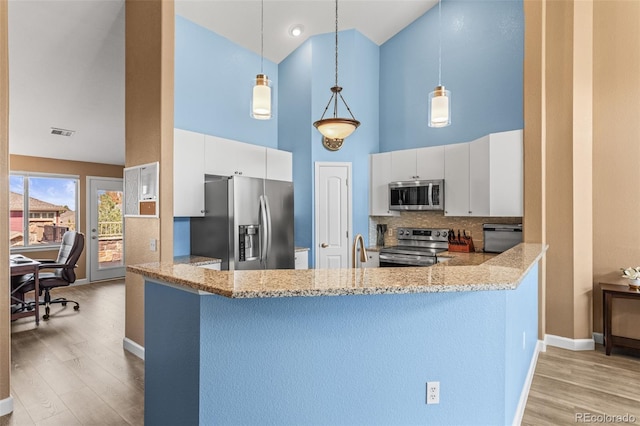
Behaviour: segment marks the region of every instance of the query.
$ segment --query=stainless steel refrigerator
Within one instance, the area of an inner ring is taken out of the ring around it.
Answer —
[[[207,176],[205,180],[205,216],[191,218],[191,254],[222,259],[222,270],[290,269],[294,268],[294,224],[293,184],[288,182],[236,176],[225,178]]]

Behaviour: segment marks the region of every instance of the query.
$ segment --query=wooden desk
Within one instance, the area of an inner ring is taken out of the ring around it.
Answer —
[[[11,320],[13,320],[24,317],[35,315],[35,321],[37,326],[39,323],[39,270],[40,262],[29,259],[31,261],[27,263],[18,263],[10,260],[10,264],[11,276],[30,274],[34,275],[35,286],[34,293],[35,307],[32,311],[27,310],[20,312],[11,314]],[[14,300],[13,295],[16,290],[12,288],[10,296],[12,301]]]
[[[640,340],[628,338],[620,336],[616,336],[612,334],[612,303],[614,298],[632,299],[636,299],[640,300],[640,291],[631,289],[626,285],[618,285],[603,283],[599,283],[603,293],[603,333],[606,355],[610,355],[613,346],[617,346],[638,349],[640,349]]]

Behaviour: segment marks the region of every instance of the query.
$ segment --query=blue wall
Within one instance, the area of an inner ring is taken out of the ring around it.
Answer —
[[[438,83],[438,7],[433,8],[380,47],[380,151],[388,151],[469,141],[490,133],[523,128],[523,90],[524,22],[523,4],[522,0],[474,1],[461,1],[443,0],[442,5],[442,83],[451,91],[452,125],[445,128],[428,128],[428,95]]]
[[[279,143],[279,148],[293,153],[294,211],[294,223],[295,245],[302,247],[312,247],[313,206],[313,164],[311,151],[312,147],[311,140],[314,128],[309,124],[313,122],[311,93],[312,85],[312,42],[308,40],[279,64],[279,75],[282,82],[278,87],[279,107],[278,121]]]
[[[525,277],[516,292],[506,292],[506,314],[504,323],[506,336],[504,349],[505,353],[505,410],[507,415],[506,420],[512,419],[515,415],[518,405],[523,383],[525,382],[531,360],[534,356],[538,339],[538,277],[539,271],[536,263]]]
[[[173,419],[177,410],[192,419],[194,404],[181,406],[181,394],[192,395],[199,389],[199,424],[367,424],[499,425],[512,423],[534,350],[537,332],[537,264],[516,290],[390,295],[256,299],[231,299],[209,294],[202,295],[146,281],[145,290],[145,339],[146,349],[145,376],[154,383],[145,387],[145,413],[151,413],[159,419]],[[425,405],[426,381],[440,381],[440,405]],[[193,362],[200,366],[198,378],[193,375]],[[174,309],[177,302],[189,310]],[[523,347],[522,332],[527,335]],[[174,362],[178,358],[189,362]]]
[[[339,85],[343,87],[343,95],[354,115],[362,124],[345,142],[342,149],[333,153],[322,146],[320,133],[313,127],[313,122],[320,118],[331,95],[330,89],[335,83],[335,38],[333,33],[313,37],[280,64],[279,147],[293,152],[295,199],[296,208],[295,219],[296,246],[310,247],[309,262],[313,268],[315,257],[315,248],[313,223],[314,207],[313,203],[315,162],[352,162],[353,232],[362,234],[368,239],[369,153],[378,152],[379,47],[356,30],[339,32]],[[345,107],[339,104],[339,116],[349,116]]]
[[[175,39],[175,78],[174,127],[274,148],[278,147],[278,126],[277,119],[267,120],[255,120],[249,116],[252,89],[256,74],[260,73],[260,56],[180,16],[176,16]],[[278,88],[278,65],[265,59],[264,64],[264,71]],[[274,111],[277,111],[278,101],[277,90],[272,93]]]

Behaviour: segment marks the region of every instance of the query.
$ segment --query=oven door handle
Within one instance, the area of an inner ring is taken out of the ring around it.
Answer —
[[[417,256],[403,256],[383,254],[381,253],[379,256],[380,261],[401,265],[420,266],[430,266],[436,263],[436,256],[423,256],[421,259]]]

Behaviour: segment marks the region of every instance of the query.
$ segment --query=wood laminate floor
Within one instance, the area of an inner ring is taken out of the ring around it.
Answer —
[[[52,292],[52,296],[63,296],[80,302],[80,312],[73,311],[71,303],[65,308],[58,304],[52,306],[51,318],[36,327],[33,318],[23,318],[12,323],[11,393],[14,398],[14,411],[11,415],[0,417],[0,426],[19,425],[142,425],[144,421],[144,362],[123,349],[125,310],[125,294],[124,281],[120,280],[58,289]]]
[[[74,312],[70,305],[66,308],[54,306],[50,321],[42,321],[37,328],[32,319],[24,318],[12,323],[12,356],[11,387],[15,409],[11,415],[0,417],[0,426],[45,425],[63,426],[74,425],[142,425],[144,421],[144,362],[123,350],[125,289],[123,281],[112,281],[56,290],[55,294],[77,300],[81,305],[81,312]],[[550,347],[539,357],[522,424],[527,425],[573,425],[581,423],[595,423],[586,421],[588,415],[634,416],[636,424],[640,424],[640,353],[614,349],[612,356],[607,357],[599,344],[596,350],[576,352]],[[616,419],[609,417],[599,424],[614,424]],[[585,413],[582,422],[575,416]]]
[[[548,346],[546,352],[539,355],[523,419],[522,425],[573,425],[582,423],[603,424],[640,424],[640,353],[615,348],[610,356],[605,356],[603,345],[596,345],[596,351],[571,351]],[[596,417],[605,415],[610,417]]]

